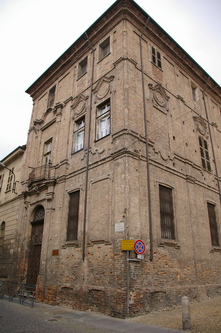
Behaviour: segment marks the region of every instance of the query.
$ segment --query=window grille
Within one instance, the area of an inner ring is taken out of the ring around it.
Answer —
[[[160,206],[160,210],[161,230],[161,237],[164,239],[175,239],[174,218],[173,206],[172,189],[161,185],[159,186]]]

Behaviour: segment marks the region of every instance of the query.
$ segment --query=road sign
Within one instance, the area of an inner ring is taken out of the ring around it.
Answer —
[[[128,239],[126,240],[121,240],[121,250],[124,251],[134,250],[134,240],[132,239]]]
[[[144,254],[146,250],[146,246],[144,242],[141,240],[137,240],[136,242],[135,240],[134,247],[134,251],[139,255],[140,255]]]

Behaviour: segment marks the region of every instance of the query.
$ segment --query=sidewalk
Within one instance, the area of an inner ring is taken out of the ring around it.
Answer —
[[[129,319],[120,319],[106,316],[99,314],[88,312],[73,310],[69,308],[65,308],[57,306],[52,306],[45,304],[40,303],[36,303],[32,310],[36,311],[39,316],[40,312],[50,318],[51,321],[55,320],[59,320],[59,318],[65,318],[72,319],[79,322],[91,325],[98,328],[103,329],[103,332],[105,333],[107,329],[112,330],[115,332],[134,333],[182,333],[184,332],[175,329],[158,327],[156,326],[143,323],[135,322]]]
[[[205,301],[190,303],[190,308],[192,327],[191,333],[221,333],[221,296],[217,296],[219,297],[212,298]],[[182,329],[182,313],[181,306],[174,309],[157,312],[134,318],[131,318],[128,320],[139,323],[144,323],[150,325],[154,325],[180,330]],[[187,331],[181,331],[184,332],[189,332]]]

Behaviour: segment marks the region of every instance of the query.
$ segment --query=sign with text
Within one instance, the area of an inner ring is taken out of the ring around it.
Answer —
[[[124,251],[134,250],[134,240],[132,239],[128,239],[126,240],[121,240],[121,250]]]

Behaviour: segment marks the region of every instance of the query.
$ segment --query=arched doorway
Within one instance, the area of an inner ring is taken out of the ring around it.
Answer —
[[[45,214],[44,207],[39,205],[35,211],[33,221],[31,222],[32,226],[31,238],[30,243],[30,249],[29,253],[28,266],[26,283],[36,285],[40,267],[41,250],[43,234],[44,216]]]

